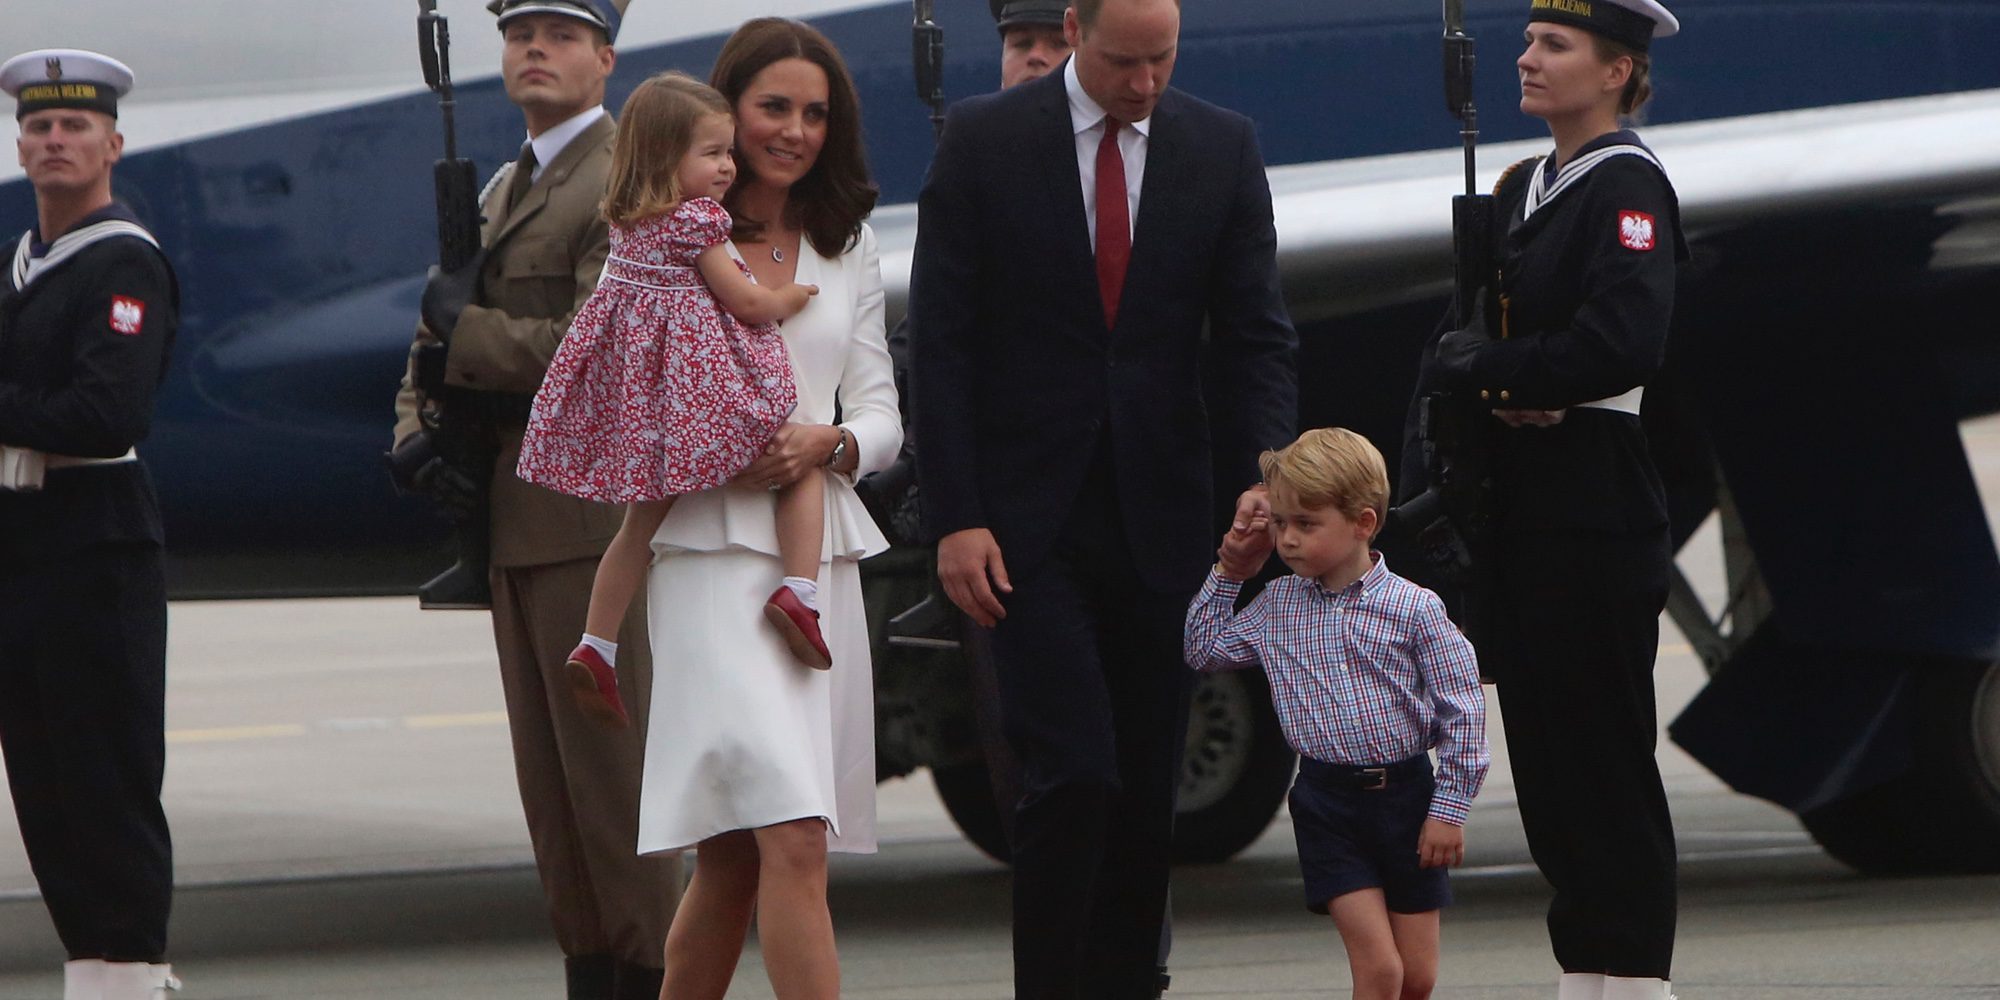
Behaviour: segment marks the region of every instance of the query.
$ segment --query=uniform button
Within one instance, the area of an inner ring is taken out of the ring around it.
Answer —
[[[1480,397],[1483,401],[1491,399],[1491,393],[1487,390],[1480,390]]]
[[[1502,401],[1508,401],[1510,398],[1510,392],[1506,390],[1502,390],[1499,395]]]

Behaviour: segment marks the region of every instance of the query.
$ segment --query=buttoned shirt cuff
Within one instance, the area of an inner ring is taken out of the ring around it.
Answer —
[[[1198,596],[1199,602],[1204,604],[1219,597],[1228,599],[1233,603],[1243,587],[1243,581],[1234,580],[1223,576],[1219,564],[1212,566],[1207,579]]]
[[[1469,818],[1469,800],[1457,793],[1440,786],[1434,792],[1428,812],[1429,818],[1438,820],[1454,826],[1463,827]]]

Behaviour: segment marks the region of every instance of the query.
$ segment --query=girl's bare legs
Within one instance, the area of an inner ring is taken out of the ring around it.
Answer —
[[[837,1000],[840,991],[838,961],[831,919],[826,900],[827,878],[826,824],[813,817],[754,830],[760,859],[757,895],[758,935],[767,972],[777,1000]]]
[[[776,529],[785,582],[766,604],[765,617],[775,626],[796,658],[806,665],[825,670],[831,666],[831,657],[820,630],[816,594],[824,537],[824,477],[816,471],[778,492],[776,499]]]
[[[664,500],[629,504],[620,528],[602,556],[594,578],[582,640],[566,662],[567,676],[579,708],[600,722],[623,728],[630,722],[618,690],[615,669],[616,639],[620,623],[644,579],[652,558],[651,539],[675,501],[671,497]]]
[[[590,635],[610,639],[614,638],[629,606],[643,581],[652,560],[651,540],[674,504],[675,498],[629,504],[619,530],[600,559],[594,579],[584,630]]]
[[[675,913],[665,944],[665,973],[660,1000],[722,1000],[726,994],[743,949],[759,893],[759,849],[752,831],[731,831],[700,843],[693,876]]]
[[[824,476],[814,472],[778,492],[776,503],[776,525],[781,565],[786,576],[817,580],[824,541]]]

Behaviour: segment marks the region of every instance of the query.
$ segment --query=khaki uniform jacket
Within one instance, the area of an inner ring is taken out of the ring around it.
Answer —
[[[483,206],[482,242],[488,249],[479,289],[452,334],[445,381],[463,388],[523,394],[535,393],[573,314],[592,293],[608,255],[608,228],[601,215],[616,126],[608,114],[572,140],[544,170],[511,214],[507,208],[511,177],[491,185]],[[499,567],[540,565],[600,555],[620,524],[623,508],[569,497],[522,481],[515,473],[524,425],[502,426],[491,494],[492,564]],[[396,403],[396,442],[418,431],[419,395],[414,388],[416,347],[436,340],[421,323]]]

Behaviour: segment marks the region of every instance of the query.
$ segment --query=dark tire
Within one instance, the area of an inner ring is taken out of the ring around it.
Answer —
[[[1284,801],[1297,759],[1284,739],[1263,676],[1254,670],[1202,675],[1193,692],[1172,854],[1176,864],[1214,863],[1228,860],[1260,837]],[[1010,854],[983,760],[931,769],[934,784],[952,820],[973,844],[993,859],[1008,862]]]
[[[991,780],[983,760],[931,768],[933,784],[954,823],[974,846],[996,861],[1009,863],[1011,852],[992,791]]]
[[[1926,668],[1919,693],[1915,767],[1902,777],[1802,815],[1806,828],[1830,855],[1857,870],[1872,874],[2000,872],[2000,664]]]
[[[1295,754],[1284,738],[1262,672],[1245,670],[1201,675],[1193,689],[1173,845],[1174,862],[1181,865],[1227,861],[1261,836],[1287,795],[1296,762]]]

